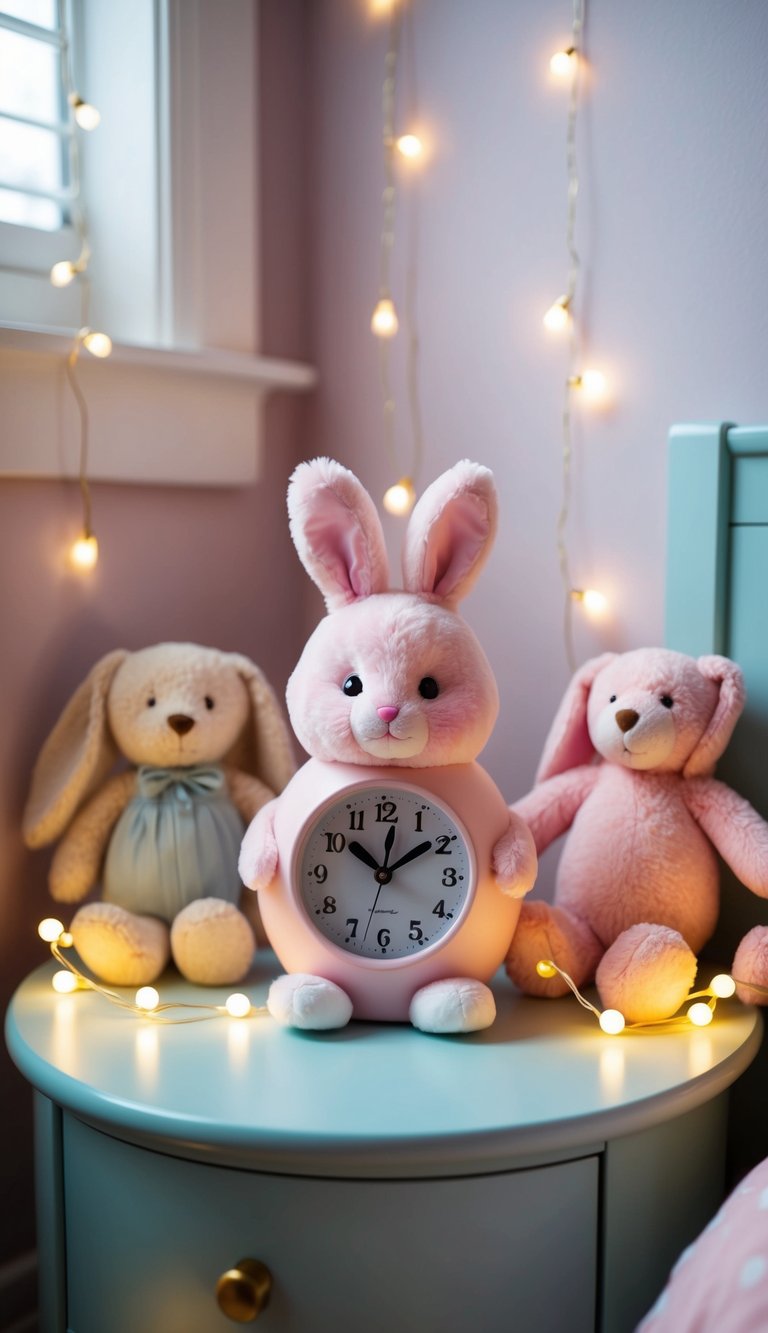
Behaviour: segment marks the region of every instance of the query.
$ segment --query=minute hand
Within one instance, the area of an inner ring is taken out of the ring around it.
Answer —
[[[407,852],[397,861],[388,868],[393,872],[430,850],[432,846],[432,841],[426,841],[419,844]]]

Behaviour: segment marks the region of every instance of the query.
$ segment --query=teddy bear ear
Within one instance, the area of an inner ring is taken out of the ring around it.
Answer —
[[[729,659],[718,655],[707,655],[698,658],[696,665],[703,676],[719,685],[719,695],[717,704],[706,730],[688,759],[683,770],[683,777],[708,776],[713,772],[717,761],[727,746],[744,705],[746,696],[742,671],[740,667]]]
[[[237,654],[226,654],[227,658],[245,683],[251,702],[251,714],[248,727],[228,759],[247,772],[263,781],[275,795],[280,793],[293,775],[296,767],[291,735],[277,696],[261,669],[245,656]]]
[[[330,458],[319,458],[299,465],[291,477],[288,490],[288,508],[291,535],[302,563],[310,577],[324,595],[328,611],[332,611],[351,602],[388,589],[389,573],[386,546],[380,520],[372,500],[355,475]]]
[[[587,727],[587,707],[590,691],[598,674],[615,660],[617,654],[607,653],[587,661],[572,677],[553,720],[544,747],[535,779],[537,784],[560,773],[590,762],[595,754]]]
[[[37,848],[51,843],[62,833],[85,798],[98,786],[114,763],[118,753],[107,724],[106,700],[116,671],[129,654],[124,650],[115,650],[98,661],[70,699],[43,746],[33,771],[30,792],[22,819],[22,832],[27,847]]]
[[[464,459],[435,480],[423,493],[413,511],[407,529],[403,553],[404,588],[411,593],[433,595],[454,604],[467,595],[486,561],[495,537],[498,517],[498,501],[492,473],[486,468]]]

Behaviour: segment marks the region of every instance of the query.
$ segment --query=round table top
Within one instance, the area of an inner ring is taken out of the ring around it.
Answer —
[[[251,1169],[324,1176],[405,1177],[489,1172],[596,1150],[607,1139],[646,1128],[701,1105],[730,1085],[755,1057],[763,1034],[760,1013],[733,1000],[719,1002],[713,1023],[701,1030],[685,1022],[679,1030],[626,1032],[617,1037],[602,1034],[595,1019],[571,997],[553,1001],[523,998],[501,974],[492,983],[499,1013],[494,1026],[480,1033],[450,1037],[426,1035],[406,1025],[353,1022],[339,1032],[311,1033],[282,1029],[267,1015],[165,1026],[116,1007],[94,991],[57,995],[49,982],[56,965],[46,962],[21,984],[6,1015],[6,1038],[13,1060],[36,1089],[75,1115],[117,1137],[172,1154]],[[222,1005],[231,990],[194,987],[170,971],[157,983],[163,1000]],[[256,1006],[263,1004],[269,982],[280,970],[272,954],[260,952],[242,989]]]

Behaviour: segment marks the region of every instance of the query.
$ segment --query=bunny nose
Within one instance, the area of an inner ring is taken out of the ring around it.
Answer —
[[[615,715],[615,720],[621,732],[625,733],[632,729],[639,720],[639,715],[636,711],[629,709],[621,709]]]
[[[179,714],[174,714],[169,716],[167,720],[168,724],[179,736],[183,736],[192,729],[195,724],[195,720],[187,715]]]
[[[387,706],[377,708],[377,712],[380,718],[388,724],[392,722],[398,715],[399,711],[399,707]]]

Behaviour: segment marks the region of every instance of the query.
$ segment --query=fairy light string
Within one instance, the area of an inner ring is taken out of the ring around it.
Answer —
[[[158,991],[152,986],[140,986],[132,999],[102,984],[84,973],[72,960],[73,937],[56,918],[46,918],[38,925],[38,935],[49,945],[51,954],[63,970],[52,976],[52,989],[63,996],[78,991],[93,991],[114,1006],[141,1018],[150,1020],[156,1024],[174,1025],[194,1023],[224,1017],[236,1020],[266,1016],[268,1012],[267,1006],[255,1006],[245,994],[238,992],[231,994],[223,1005],[178,1001],[162,1002]]]
[[[77,408],[79,427],[78,477],[82,506],[82,531],[70,548],[70,559],[75,568],[85,571],[93,568],[98,559],[98,543],[92,527],[92,501],[88,477],[90,424],[87,405],[78,376],[78,363],[83,348],[98,359],[110,356],[113,344],[107,334],[90,328],[90,283],[88,268],[92,254],[85,212],[82,205],[81,174],[78,129],[90,132],[98,126],[101,118],[96,108],[82,98],[75,87],[72,70],[70,37],[62,16],[61,64],[63,84],[69,110],[71,131],[69,135],[70,216],[80,247],[77,259],[56,261],[50,272],[50,281],[55,288],[63,288],[76,281],[79,289],[80,303],[80,321],[64,364],[66,378]]]
[[[410,88],[410,119],[415,124],[416,76],[412,13],[406,0],[389,5],[388,37],[382,94],[382,139],[384,174],[379,263],[379,295],[371,319],[371,329],[379,341],[378,358],[383,407],[384,448],[397,481],[385,492],[383,504],[391,514],[406,515],[414,504],[424,451],[424,441],[419,386],[419,360],[420,344],[417,321],[418,255],[419,235],[416,190],[411,189],[407,231],[404,315],[406,343],[406,378],[411,436],[411,458],[408,472],[400,475],[396,437],[396,403],[392,379],[392,346],[401,325],[392,290],[391,272],[398,198],[398,160],[415,162],[421,157],[424,145],[416,132],[397,134],[398,73],[402,62],[403,28],[406,36],[406,75]]]
[[[606,394],[605,376],[600,371],[583,367],[583,337],[576,310],[582,266],[576,240],[577,207],[580,189],[580,178],[577,151],[577,132],[583,70],[583,49],[586,0],[573,0],[571,41],[568,48],[555,54],[549,64],[553,75],[569,80],[569,93],[566,140],[567,199],[565,245],[568,265],[565,290],[544,315],[544,326],[555,335],[568,331],[567,363],[561,414],[561,502],[556,524],[556,542],[558,561],[564,595],[563,628],[566,655],[570,669],[575,670],[577,663],[574,641],[573,606],[580,603],[589,614],[601,615],[607,607],[606,599],[598,590],[576,587],[572,576],[567,539],[572,500],[575,399],[597,402]]]
[[[627,1022],[623,1014],[617,1009],[601,1010],[582,994],[572,977],[551,959],[541,959],[535,969],[541,978],[550,979],[557,975],[568,987],[580,1005],[595,1016],[602,1031],[607,1035],[618,1035],[622,1033],[667,1030],[686,1030],[692,1025],[696,1027],[708,1026],[713,1020],[718,1000],[731,998],[739,986],[762,996],[768,996],[768,988],[721,973],[714,976],[706,989],[690,992],[682,1004],[690,1006],[684,1015],[679,1012],[665,1019],[631,1022]]]

